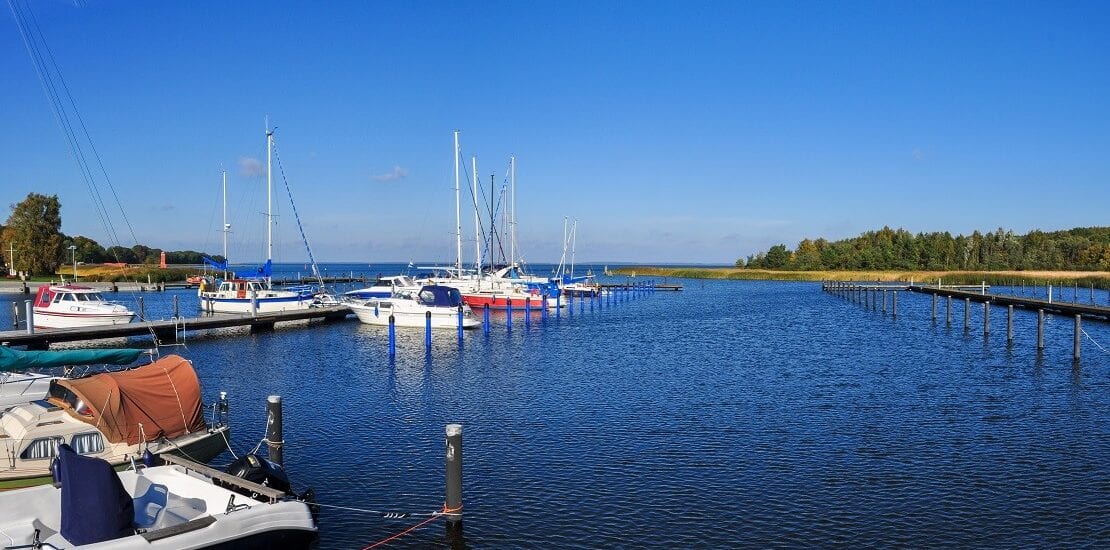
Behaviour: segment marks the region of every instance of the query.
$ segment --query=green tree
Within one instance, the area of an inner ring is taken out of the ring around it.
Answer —
[[[5,225],[3,241],[15,246],[16,269],[28,272],[33,275],[52,275],[57,269],[62,250],[63,237],[60,232],[61,222],[60,210],[61,206],[57,195],[47,196],[32,192],[21,202],[11,206],[12,212]]]
[[[780,244],[771,247],[768,251],[763,263],[765,268],[770,269],[781,269],[787,266],[791,255],[784,244]]]

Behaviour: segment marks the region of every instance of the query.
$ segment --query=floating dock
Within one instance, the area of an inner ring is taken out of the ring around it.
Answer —
[[[64,329],[37,329],[32,333],[24,331],[0,331],[0,345],[27,346],[33,349],[46,349],[53,343],[121,338],[136,336],[151,336],[174,339],[188,331],[194,331],[247,326],[254,332],[271,331],[278,322],[314,320],[333,321],[345,319],[350,312],[348,306],[330,306],[326,307],[248,315],[220,314],[205,317],[133,322],[125,324],[109,325]]]

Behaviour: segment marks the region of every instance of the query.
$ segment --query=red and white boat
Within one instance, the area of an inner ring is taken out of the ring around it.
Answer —
[[[104,300],[99,290],[89,287],[69,284],[62,286],[44,286],[39,288],[33,305],[34,317],[34,327],[39,328],[69,328],[130,323],[136,314],[120,304]]]
[[[490,309],[502,310],[508,309],[510,302],[513,310],[522,311],[529,307],[536,312],[544,308],[553,309],[560,305],[564,306],[567,304],[561,304],[555,298],[547,297],[546,302],[544,297],[537,288],[530,291],[517,287],[513,287],[506,290],[479,290],[462,293],[464,303],[468,305],[472,310],[477,311],[483,310],[488,305]]]

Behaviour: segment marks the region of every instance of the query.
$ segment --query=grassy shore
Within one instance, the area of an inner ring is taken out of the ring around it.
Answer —
[[[1036,284],[1073,285],[1088,286],[1093,284],[1097,288],[1110,288],[1110,272],[1068,271],[846,271],[823,270],[819,271],[785,271],[753,269],[685,267],[660,267],[636,266],[618,268],[611,271],[617,275],[704,279],[808,281],[860,281],[935,282],[940,279],[947,284],[979,284],[984,281],[991,285]]]
[[[151,283],[174,282],[184,281],[187,276],[195,274],[196,269],[187,269],[170,267],[163,269],[155,265],[134,265],[122,266],[98,264],[78,265],[77,274],[82,281],[113,282],[127,282],[132,281],[147,282],[148,276]],[[55,273],[60,276],[64,276],[68,279],[72,278],[73,272],[72,266],[61,266]],[[31,280],[50,280],[48,279],[36,278]]]

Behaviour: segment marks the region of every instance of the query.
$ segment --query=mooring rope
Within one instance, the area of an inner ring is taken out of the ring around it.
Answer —
[[[1110,354],[1110,352],[1091,337],[1086,331],[1087,330],[1080,328],[1082,334],[1104,353]]]
[[[432,517],[444,515],[445,511],[425,512],[408,512],[388,511],[360,508],[346,506],[325,504],[317,502],[313,504],[323,507],[350,511],[380,516],[385,519],[405,519],[411,517],[421,517],[428,516]]]
[[[412,526],[383,540],[374,543],[363,548],[363,550],[369,550],[381,546],[399,538],[435,520],[443,514],[439,514],[428,518],[419,523]]]

